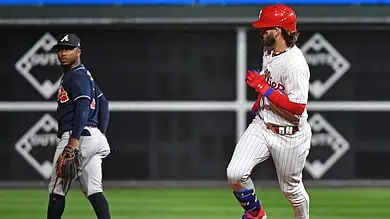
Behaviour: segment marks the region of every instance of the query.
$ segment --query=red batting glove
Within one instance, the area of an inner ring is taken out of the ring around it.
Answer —
[[[263,95],[265,94],[269,87],[269,86],[266,82],[265,77],[264,75],[260,75],[256,72],[249,70],[246,75],[246,82],[248,85],[249,86],[255,89],[255,91]]]

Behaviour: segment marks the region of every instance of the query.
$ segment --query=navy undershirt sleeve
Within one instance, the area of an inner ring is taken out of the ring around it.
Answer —
[[[86,125],[88,120],[89,114],[89,110],[91,99],[91,85],[90,78],[86,75],[80,72],[73,72],[72,79],[72,85],[71,89],[74,100],[73,99],[75,105],[74,114],[72,125],[72,132],[71,137],[74,138],[79,139],[82,131]]]
[[[99,123],[98,127],[101,131],[102,133],[106,134],[109,121],[109,106],[108,101],[103,95],[99,97],[99,116],[98,114]]]
[[[76,105],[75,108],[73,122],[71,137],[74,138],[79,139],[82,131],[86,125],[88,120],[90,103],[90,100],[86,98],[80,98],[76,100],[75,105]]]

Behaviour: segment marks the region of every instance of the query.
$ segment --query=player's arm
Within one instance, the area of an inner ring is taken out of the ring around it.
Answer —
[[[252,71],[248,71],[246,80],[249,86],[250,86],[263,96],[267,97],[274,105],[295,115],[301,115],[304,111],[306,107],[309,80],[305,78],[304,71],[297,70],[292,68],[288,73],[284,81],[287,86],[289,85],[294,87],[286,87],[286,90],[289,90],[290,93],[284,94],[270,87],[266,82],[264,76],[259,75]],[[299,81],[299,77],[306,80]]]
[[[89,110],[91,101],[91,85],[89,77],[76,72],[71,74],[74,74],[72,78],[72,86],[71,90],[75,107],[74,113],[72,130],[71,134],[68,145],[79,147],[79,139],[83,130],[87,123],[89,114]]]
[[[99,108],[98,113],[98,127],[100,131],[104,134],[108,133],[107,132],[108,125],[109,121],[109,103],[107,99],[101,91],[99,87],[96,85],[97,94],[99,105],[98,103]]]

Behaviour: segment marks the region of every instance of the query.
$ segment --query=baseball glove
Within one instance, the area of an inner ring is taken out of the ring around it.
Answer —
[[[80,170],[81,162],[81,154],[79,149],[75,147],[69,146],[71,145],[66,145],[63,151],[60,155],[57,160],[56,166],[57,174],[58,177],[62,178],[63,182],[62,183],[63,189],[65,193],[69,190],[70,185],[73,180],[76,179]]]

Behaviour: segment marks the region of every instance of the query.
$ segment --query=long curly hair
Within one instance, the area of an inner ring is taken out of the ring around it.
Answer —
[[[297,31],[292,33],[288,31],[283,28],[281,28],[282,30],[282,35],[285,40],[287,46],[290,47],[294,46],[295,45],[297,41],[299,36],[299,32]]]

